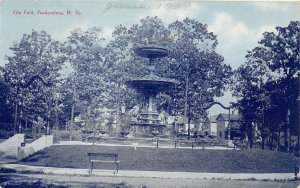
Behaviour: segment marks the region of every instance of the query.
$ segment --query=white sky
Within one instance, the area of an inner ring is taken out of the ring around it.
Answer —
[[[117,25],[121,24],[129,27],[134,24],[138,24],[140,19],[149,16],[158,16],[166,25],[176,20],[181,20],[187,17],[193,18],[207,25],[209,30],[217,35],[219,43],[217,50],[225,59],[224,63],[229,64],[235,69],[239,66],[244,63],[247,50],[250,50],[256,46],[264,31],[275,31],[276,26],[286,27],[290,21],[300,20],[300,3],[296,1],[283,2],[263,1],[265,2],[254,1],[205,1],[171,0],[94,0],[4,0],[0,0],[0,67],[6,63],[5,54],[10,54],[9,46],[11,47],[13,41],[19,41],[24,33],[30,33],[33,29],[37,31],[44,30],[57,40],[64,40],[71,30],[79,27],[85,29],[96,26],[99,26],[103,28],[106,40],[111,40],[111,33]],[[65,15],[41,15],[36,13],[39,11],[54,11],[63,12]],[[234,100],[229,92],[218,101],[228,105],[230,101]],[[215,107],[211,110],[211,114],[215,114],[222,111],[220,107]],[[24,11],[28,12],[33,11],[35,15],[25,15]],[[72,10],[72,15],[66,15],[67,10]],[[74,11],[79,11],[81,15],[76,15]]]

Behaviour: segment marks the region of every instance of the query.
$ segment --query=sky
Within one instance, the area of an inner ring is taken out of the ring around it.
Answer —
[[[173,0],[65,0],[0,0],[0,66],[3,66],[7,61],[4,55],[12,55],[9,49],[12,45],[14,41],[19,41],[22,37],[24,33],[30,33],[33,29],[37,31],[46,30],[54,39],[63,41],[75,27],[85,30],[92,27],[102,27],[104,37],[108,42],[112,37],[112,32],[116,26],[121,24],[129,27],[134,24],[138,24],[140,19],[150,16],[158,16],[166,25],[177,20],[182,20],[187,17],[195,19],[204,24],[208,24],[208,30],[217,35],[218,43],[217,52],[224,57],[224,63],[231,65],[234,70],[245,62],[245,56],[247,52],[257,46],[265,31],[272,32],[276,31],[275,26],[287,27],[290,21],[300,20],[300,2],[294,1],[220,1]],[[225,95],[217,100],[227,106],[234,100],[230,92],[226,92]],[[210,111],[211,115],[221,112],[228,113],[215,105]],[[44,14],[47,12],[56,12],[59,14]]]

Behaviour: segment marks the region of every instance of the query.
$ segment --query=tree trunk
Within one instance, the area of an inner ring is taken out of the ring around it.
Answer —
[[[297,156],[300,157],[300,132],[299,134],[300,131],[298,131],[298,135],[297,144],[296,148]]]
[[[188,117],[188,139],[190,139],[190,134],[191,136],[190,131],[190,125],[191,117]]]
[[[253,135],[252,130],[253,132],[252,127],[252,123],[250,127],[249,125],[248,135],[249,141],[249,147],[252,148],[253,146]]]
[[[95,141],[96,131],[94,128],[93,133],[93,141],[92,145],[94,146],[95,145]]]
[[[292,152],[291,147],[291,131],[289,128],[288,135],[288,152]]]
[[[252,148],[253,146],[253,139],[251,135],[249,140],[250,142],[249,141],[250,145],[249,147]]]
[[[25,126],[24,130],[26,131],[28,124],[28,120],[27,115],[25,121]]]
[[[284,127],[284,151],[288,152],[289,151],[288,148],[288,144],[289,146],[288,141],[288,127],[287,122],[285,122]]]
[[[71,115],[71,119],[69,125],[70,136],[70,140],[72,140],[72,133],[74,118],[74,114],[75,106],[75,102],[73,102],[72,106]]]
[[[185,97],[184,112],[184,128],[188,122],[188,134],[190,134],[189,131],[189,125],[188,120],[189,122],[187,115],[188,117],[188,107],[189,109],[188,104],[188,91],[189,79],[189,75],[187,75],[186,80],[185,93]]]
[[[58,100],[59,99],[55,98],[55,130],[58,131],[59,129],[59,124],[58,109]]]
[[[33,138],[35,141],[36,137],[36,123],[34,122],[34,118],[33,120],[32,123],[33,121],[32,128],[32,132]]]
[[[262,150],[264,150],[265,140],[265,136],[263,132],[262,135],[262,144],[261,142],[262,146],[261,144]]]
[[[15,114],[14,121],[14,133],[16,133],[18,129],[18,122],[17,124],[18,120],[18,105],[16,102],[15,108],[15,112],[14,116]]]
[[[249,141],[249,147],[252,148],[253,144],[253,129],[252,122],[248,122],[247,132]]]
[[[120,115],[120,107],[121,109],[119,100],[118,98],[117,104],[116,119],[116,124],[115,133],[117,136],[121,129],[121,127],[120,129],[121,123],[120,118],[121,120]]]
[[[300,156],[300,73],[298,73],[298,81],[299,79],[298,86],[298,108],[297,106],[298,114],[298,125],[296,131],[297,129],[297,136],[298,136],[296,149],[297,155],[299,158]],[[299,165],[300,167],[300,164]]]
[[[274,136],[274,131],[272,130],[269,136],[269,144],[268,142],[269,146],[269,149],[272,150],[273,148],[273,144],[274,138],[273,140]]]
[[[41,132],[41,125],[38,125],[38,138],[40,136]]]
[[[279,151],[280,149],[280,141],[281,137],[280,139],[281,135],[281,132],[279,128],[278,132],[277,141],[277,146],[276,150]]]

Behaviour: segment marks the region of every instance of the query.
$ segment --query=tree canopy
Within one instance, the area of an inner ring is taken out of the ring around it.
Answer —
[[[104,121],[102,115],[110,112],[112,116],[118,116],[121,106],[125,106],[127,111],[135,105],[140,104],[144,97],[126,85],[126,81],[147,75],[151,73],[161,77],[176,79],[178,83],[173,89],[160,93],[157,98],[158,109],[163,109],[172,115],[187,114],[189,122],[206,115],[202,108],[208,103],[214,101],[214,97],[222,96],[229,77],[231,73],[231,67],[223,63],[223,57],[215,51],[218,42],[216,35],[208,31],[207,26],[194,19],[187,18],[182,21],[176,21],[168,25],[157,17],[147,17],[140,20],[140,22],[129,27],[122,25],[116,26],[112,34],[113,39],[105,44],[101,28],[92,28],[85,31],[76,27],[64,41],[57,41],[44,31],[38,32],[33,30],[31,34],[25,34],[20,42],[15,42],[11,48],[14,55],[8,58],[8,63],[3,69],[3,74],[6,82],[10,84],[12,91],[9,95],[9,101],[14,109],[18,108],[15,114],[24,114],[31,119],[38,115],[46,119],[57,119],[58,113],[61,121],[67,121],[74,116],[88,121],[89,115],[98,114],[100,121]],[[149,64],[148,60],[135,54],[135,49],[142,46],[155,46],[167,48],[170,56],[154,60],[154,70]],[[38,80],[34,81],[28,87],[24,87],[29,80],[37,75],[50,84],[50,88]],[[72,66],[71,73],[60,78],[62,64]],[[107,109],[100,113],[99,109]]]
[[[50,119],[50,113],[52,105],[53,93],[53,89],[59,81],[61,67],[65,60],[65,55],[62,51],[62,43],[53,39],[52,40],[51,36],[44,31],[39,32],[32,30],[31,34],[24,34],[20,41],[14,41],[13,46],[10,48],[14,54],[11,56],[7,56],[8,63],[2,69],[5,82],[10,85],[10,92],[8,95],[7,103],[13,108],[15,108],[15,123],[28,120],[32,121],[36,116],[40,116],[45,119]]]
[[[299,59],[300,49],[300,21],[291,21],[287,27],[276,27],[276,32],[264,32],[263,39],[258,42],[259,45],[252,50],[246,55],[247,60],[235,73],[236,83],[234,93],[238,100],[236,105],[243,115],[243,119],[248,121],[243,121],[249,137],[252,138],[253,128],[253,123],[256,123],[263,135],[268,136],[271,149],[276,139],[279,148],[280,133],[283,132],[285,143],[283,148],[288,149],[288,136],[299,131],[299,125],[296,121],[290,122],[289,119],[297,120],[297,98],[300,92],[295,88],[299,88],[300,63]]]

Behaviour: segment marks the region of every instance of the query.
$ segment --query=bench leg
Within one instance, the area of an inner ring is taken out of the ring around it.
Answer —
[[[114,174],[116,174],[118,171],[118,163],[115,163],[115,165],[116,165],[114,170],[113,173]]]
[[[90,174],[92,174],[93,164],[93,162],[91,162],[90,167],[90,172],[89,170]]]

